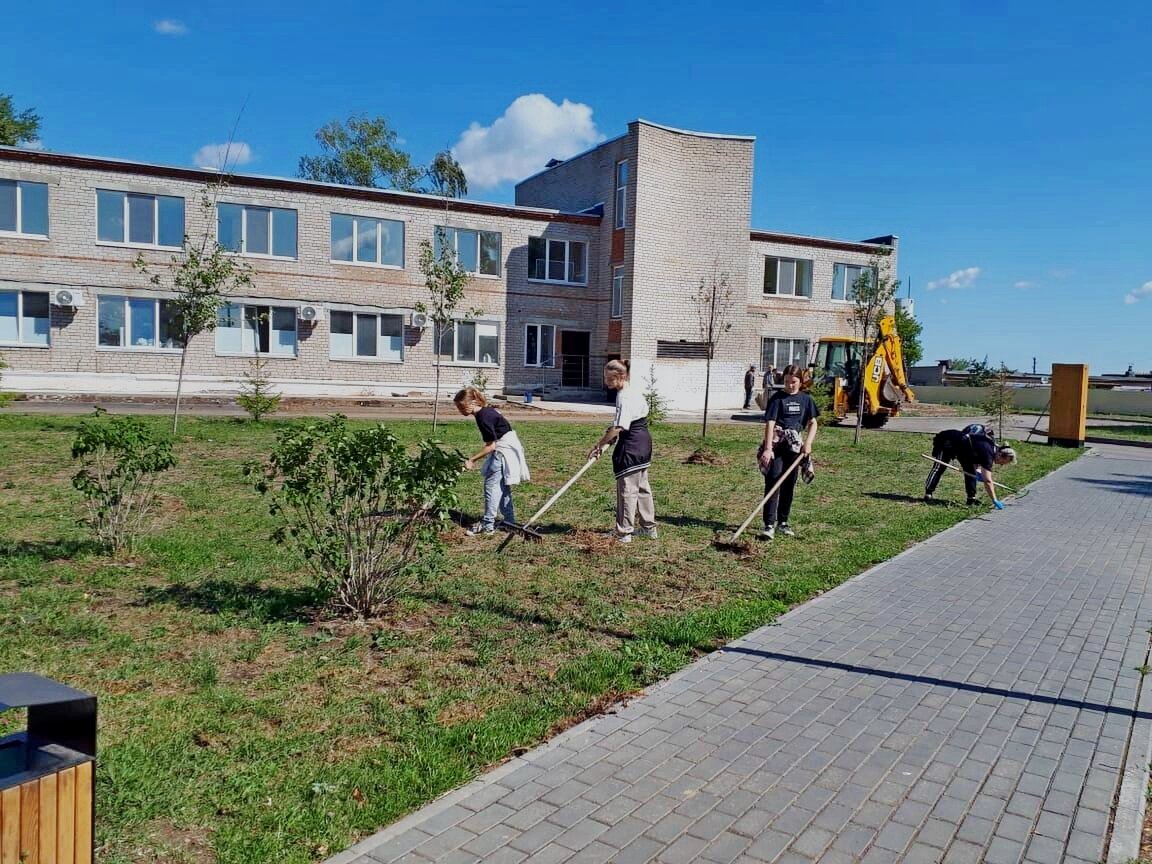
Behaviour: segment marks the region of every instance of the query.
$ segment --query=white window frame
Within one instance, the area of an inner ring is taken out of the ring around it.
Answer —
[[[551,324],[530,323],[525,325],[524,354],[524,366],[530,368],[556,368],[556,326]],[[528,353],[528,332],[534,329],[537,333],[537,362],[531,362]],[[541,354],[540,347],[545,344],[552,344],[550,362],[541,362]],[[549,339],[545,340],[545,330],[550,333]]]
[[[403,270],[406,252],[406,223],[402,220],[393,219],[375,216],[364,216],[348,213],[331,212],[330,217],[330,228],[329,235],[331,263],[341,265],[350,265],[383,269]],[[380,223],[390,222],[400,226],[401,236],[400,265],[382,262],[383,246],[383,232],[377,227],[376,238],[376,257],[375,262],[359,261],[356,257],[359,246],[359,225],[361,221]],[[352,237],[352,260],[338,259],[334,257],[331,240],[331,220],[338,216],[352,219],[353,232]]]
[[[627,227],[627,207],[628,159],[617,161],[615,169],[615,185],[616,189],[614,223],[614,229],[622,229]],[[623,182],[621,182],[621,171],[622,167],[624,172]]]
[[[500,367],[499,355],[503,347],[502,328],[503,322],[497,319],[485,318],[454,319],[451,326],[452,336],[450,350],[445,351],[442,356],[450,357],[449,362],[454,366],[495,368]],[[479,356],[480,325],[489,325],[496,328],[497,346],[497,358],[495,362],[488,363],[478,360],[459,360],[458,343],[458,333],[460,324],[476,324],[473,349],[473,356]],[[437,343],[433,347],[434,355],[447,346],[440,344],[447,341],[445,337],[436,332],[434,327],[434,338]]]
[[[249,203],[230,201],[219,201],[217,205],[216,220],[217,242],[231,254],[247,257],[285,261],[294,261],[299,259],[299,212],[296,208],[286,207],[278,207]],[[291,212],[296,214],[295,255],[289,256],[274,254],[275,219],[273,215],[275,211]],[[220,205],[241,207],[241,242],[239,250],[227,249],[220,241]],[[268,246],[269,252],[265,253],[248,251],[248,215],[250,210],[265,210],[269,212]]]
[[[610,318],[619,319],[623,317],[623,298],[624,266],[614,266],[612,273],[612,288],[610,308]]]
[[[484,229],[434,225],[434,241],[438,239],[441,231],[452,231],[453,249],[459,263],[458,241],[460,232],[468,232],[477,234],[477,271],[465,270],[471,277],[481,279],[500,279],[503,271],[503,241],[502,232]],[[480,271],[483,259],[481,240],[481,234],[494,234],[498,239],[497,274],[487,274]]]
[[[97,351],[124,351],[150,353],[181,354],[183,347],[165,347],[161,345],[160,314],[160,306],[162,302],[174,303],[176,298],[166,297],[143,297],[118,294],[107,293],[97,295],[96,302],[97,326]],[[101,300],[119,300],[123,304],[124,312],[123,344],[116,346],[100,344],[100,328],[99,309]],[[133,345],[131,335],[131,317],[129,301],[142,302],[150,302],[153,306],[153,327],[157,345]]]
[[[95,227],[96,245],[105,246],[150,249],[162,249],[169,250],[182,248],[187,228],[187,202],[183,196],[140,192],[101,187],[94,190],[96,219]],[[123,239],[118,241],[100,238],[100,192],[123,195],[122,219],[123,229]],[[153,243],[142,243],[129,240],[131,234],[129,201],[131,197],[152,199],[152,221],[153,235],[157,240]],[[160,244],[159,198],[169,198],[181,200],[183,212],[180,238],[180,242],[174,245]]]
[[[269,311],[269,343],[271,347],[272,331],[272,309],[286,309],[291,312],[294,323],[294,337],[292,354],[259,351],[258,333],[254,334],[253,341],[254,349],[250,351],[240,350],[241,351],[221,350],[219,343],[220,330],[233,328],[222,328],[217,324],[214,340],[214,348],[215,356],[228,357],[253,357],[287,359],[297,359],[299,355],[299,323],[296,306],[279,303],[235,300],[222,303],[220,307],[229,306],[239,307],[241,326],[241,341],[243,345],[245,329],[248,322],[246,310],[250,308],[258,309],[265,306]]]
[[[858,278],[859,274],[850,281],[847,278],[847,273],[845,269],[843,291],[843,296],[837,298],[836,293],[837,286],[836,281],[837,268],[853,268],[861,272],[870,269],[868,264],[854,263],[838,261],[833,263],[833,277],[831,293],[831,301],[841,303],[853,303],[854,301],[850,294],[856,278]],[[877,278],[878,274],[876,273],[875,268],[871,268],[873,272],[873,279]]]
[[[19,290],[1,290],[1,294],[15,294],[17,299],[17,314],[16,318],[17,334],[17,340],[0,340],[0,346],[9,347],[32,348],[45,349],[51,347],[52,338],[50,293]],[[31,293],[44,294],[49,303],[47,342],[41,342],[25,341],[25,328],[24,301],[25,295]]]
[[[351,362],[397,364],[402,364],[406,358],[404,314],[384,312],[373,310],[350,308],[329,309],[329,359],[334,362]],[[333,314],[348,314],[352,316],[353,331],[351,335],[353,351],[352,355],[338,355],[333,353],[332,326],[332,318]],[[381,317],[390,317],[399,319],[400,327],[400,359],[380,354],[381,343],[384,338],[380,333]],[[361,315],[374,317],[377,343],[377,354],[373,356],[355,354],[361,323]]]
[[[808,363],[813,340],[807,337],[794,337],[772,336],[761,336],[761,352],[762,368],[766,369],[768,365],[774,366],[778,372],[791,362],[792,352],[795,343],[801,343],[805,346],[800,365],[806,368]],[[788,350],[788,361],[781,363],[777,363],[778,347],[781,342],[790,342]],[[766,355],[765,344],[769,341],[773,341],[773,351],[771,359]]]
[[[538,236],[529,239],[542,241],[545,247],[544,262],[544,277],[532,276],[530,265],[528,281],[533,282],[587,286],[588,282],[588,245],[586,241]],[[548,276],[552,262],[551,255],[552,243],[564,243],[564,279],[553,279]],[[572,265],[571,246],[577,244],[584,248],[584,278],[581,282],[570,278]]]
[[[15,237],[39,240],[49,240],[51,228],[51,205],[48,184],[35,181],[26,181],[7,178],[0,178],[1,181],[14,183],[16,191],[16,231],[11,231],[0,229],[0,236],[9,237]],[[23,207],[24,187],[29,185],[44,186],[47,206],[48,230],[45,234],[31,233],[24,230],[23,219]]]
[[[812,296],[812,290],[814,263],[813,259],[805,259],[783,256],[765,255],[765,276],[770,262],[775,262],[776,268],[776,276],[775,283],[777,288],[776,292],[769,292],[766,286],[762,287],[763,296],[810,300]],[[781,281],[780,266],[785,262],[794,264],[791,291],[787,292],[780,291]],[[800,293],[796,290],[801,265],[806,265],[808,277],[806,287],[808,293]]]

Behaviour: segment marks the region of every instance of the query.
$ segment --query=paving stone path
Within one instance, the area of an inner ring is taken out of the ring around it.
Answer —
[[[700,661],[608,716],[589,721],[438,801],[332,859],[331,864],[394,862],[733,862],[1095,862],[1135,853],[1152,732],[1152,689],[1136,669],[1148,662],[1152,597],[1152,452],[1119,447],[1087,456],[1037,483],[1004,511],[956,526]]]

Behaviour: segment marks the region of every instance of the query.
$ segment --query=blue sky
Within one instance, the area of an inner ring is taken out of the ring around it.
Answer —
[[[43,115],[42,139],[48,149],[186,165],[203,146],[226,142],[240,114],[235,140],[248,146],[241,171],[291,176],[320,124],[358,112],[388,116],[417,161],[448,145],[471,148],[473,198],[511,201],[508,173],[620,133],[636,116],[684,128],[758,136],[752,225],[758,228],[854,239],[896,232],[901,238],[900,275],[910,284],[925,331],[926,359],[974,355],[1022,369],[1058,362],[1089,362],[1094,372],[1152,368],[1152,65],[1147,62],[1152,3],[918,3],[906,2],[708,3],[618,4],[595,0],[558,4],[487,2],[305,4],[296,2],[173,3],[10,4],[0,38],[0,90]]]

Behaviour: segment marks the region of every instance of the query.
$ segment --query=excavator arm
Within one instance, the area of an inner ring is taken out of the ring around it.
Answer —
[[[888,367],[888,375],[884,385],[896,388],[900,393],[902,398],[888,401],[915,401],[916,397],[907,380],[902,353],[902,344],[897,332],[895,316],[885,316],[880,323],[880,332],[876,353],[883,355]],[[896,395],[890,392],[887,396]]]

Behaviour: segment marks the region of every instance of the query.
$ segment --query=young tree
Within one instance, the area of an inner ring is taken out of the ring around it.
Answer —
[[[645,379],[646,388],[643,394],[648,406],[647,422],[651,425],[659,424],[667,418],[668,410],[668,400],[663,397],[658,390],[655,369],[655,364],[650,369],[648,375]]]
[[[252,268],[234,257],[220,245],[213,230],[215,219],[215,202],[223,185],[222,181],[202,191],[200,206],[205,224],[203,235],[194,241],[186,235],[180,252],[172,256],[165,272],[154,272],[140,254],[135,261],[135,267],[148,276],[151,284],[174,292],[177,315],[172,325],[181,350],[172,432],[177,432],[183,381],[189,347],[193,338],[216,327],[219,309],[227,295],[241,293],[252,287]]]
[[[260,422],[264,417],[274,414],[279,410],[281,395],[273,386],[267,374],[268,360],[258,355],[250,362],[249,368],[245,373],[241,391],[237,398],[237,404],[248,413],[254,422]]]
[[[851,300],[853,304],[850,316],[855,335],[862,340],[865,355],[860,362],[855,386],[858,392],[857,419],[853,443],[858,443],[864,414],[867,409],[864,386],[864,378],[868,364],[866,360],[879,336],[881,320],[885,317],[899,288],[900,282],[892,277],[888,252],[878,253],[870,258],[869,267],[864,269],[853,283]]]
[[[41,118],[31,109],[26,109],[20,113],[16,113],[11,95],[0,94],[0,145],[9,146],[18,146],[22,144],[38,141]]]
[[[914,316],[907,313],[902,306],[897,305],[895,311],[895,320],[897,332],[900,338],[903,356],[907,365],[911,367],[919,363],[923,356],[923,351],[921,339],[923,325]]]
[[[702,277],[692,299],[697,311],[700,335],[706,346],[706,376],[704,400],[704,413],[701,438],[706,438],[707,433],[711,363],[717,346],[722,338],[732,327],[731,317],[735,307],[735,301],[727,273],[719,273],[714,269],[711,277]]]
[[[1016,372],[1008,368],[1002,361],[999,368],[991,372],[990,391],[988,396],[982,406],[982,410],[987,414],[989,424],[994,425],[998,436],[1004,437],[1005,431],[1005,418],[1014,411],[1014,390],[1008,377]]]
[[[442,358],[446,337],[451,345],[452,328],[455,324],[456,310],[472,277],[459,262],[454,247],[448,242],[445,227],[437,227],[435,248],[428,240],[421,240],[419,250],[419,267],[430,295],[429,301],[415,303],[416,310],[427,314],[433,325],[435,380],[435,395],[433,407],[433,433],[437,430]],[[471,310],[466,317],[471,317]]]

